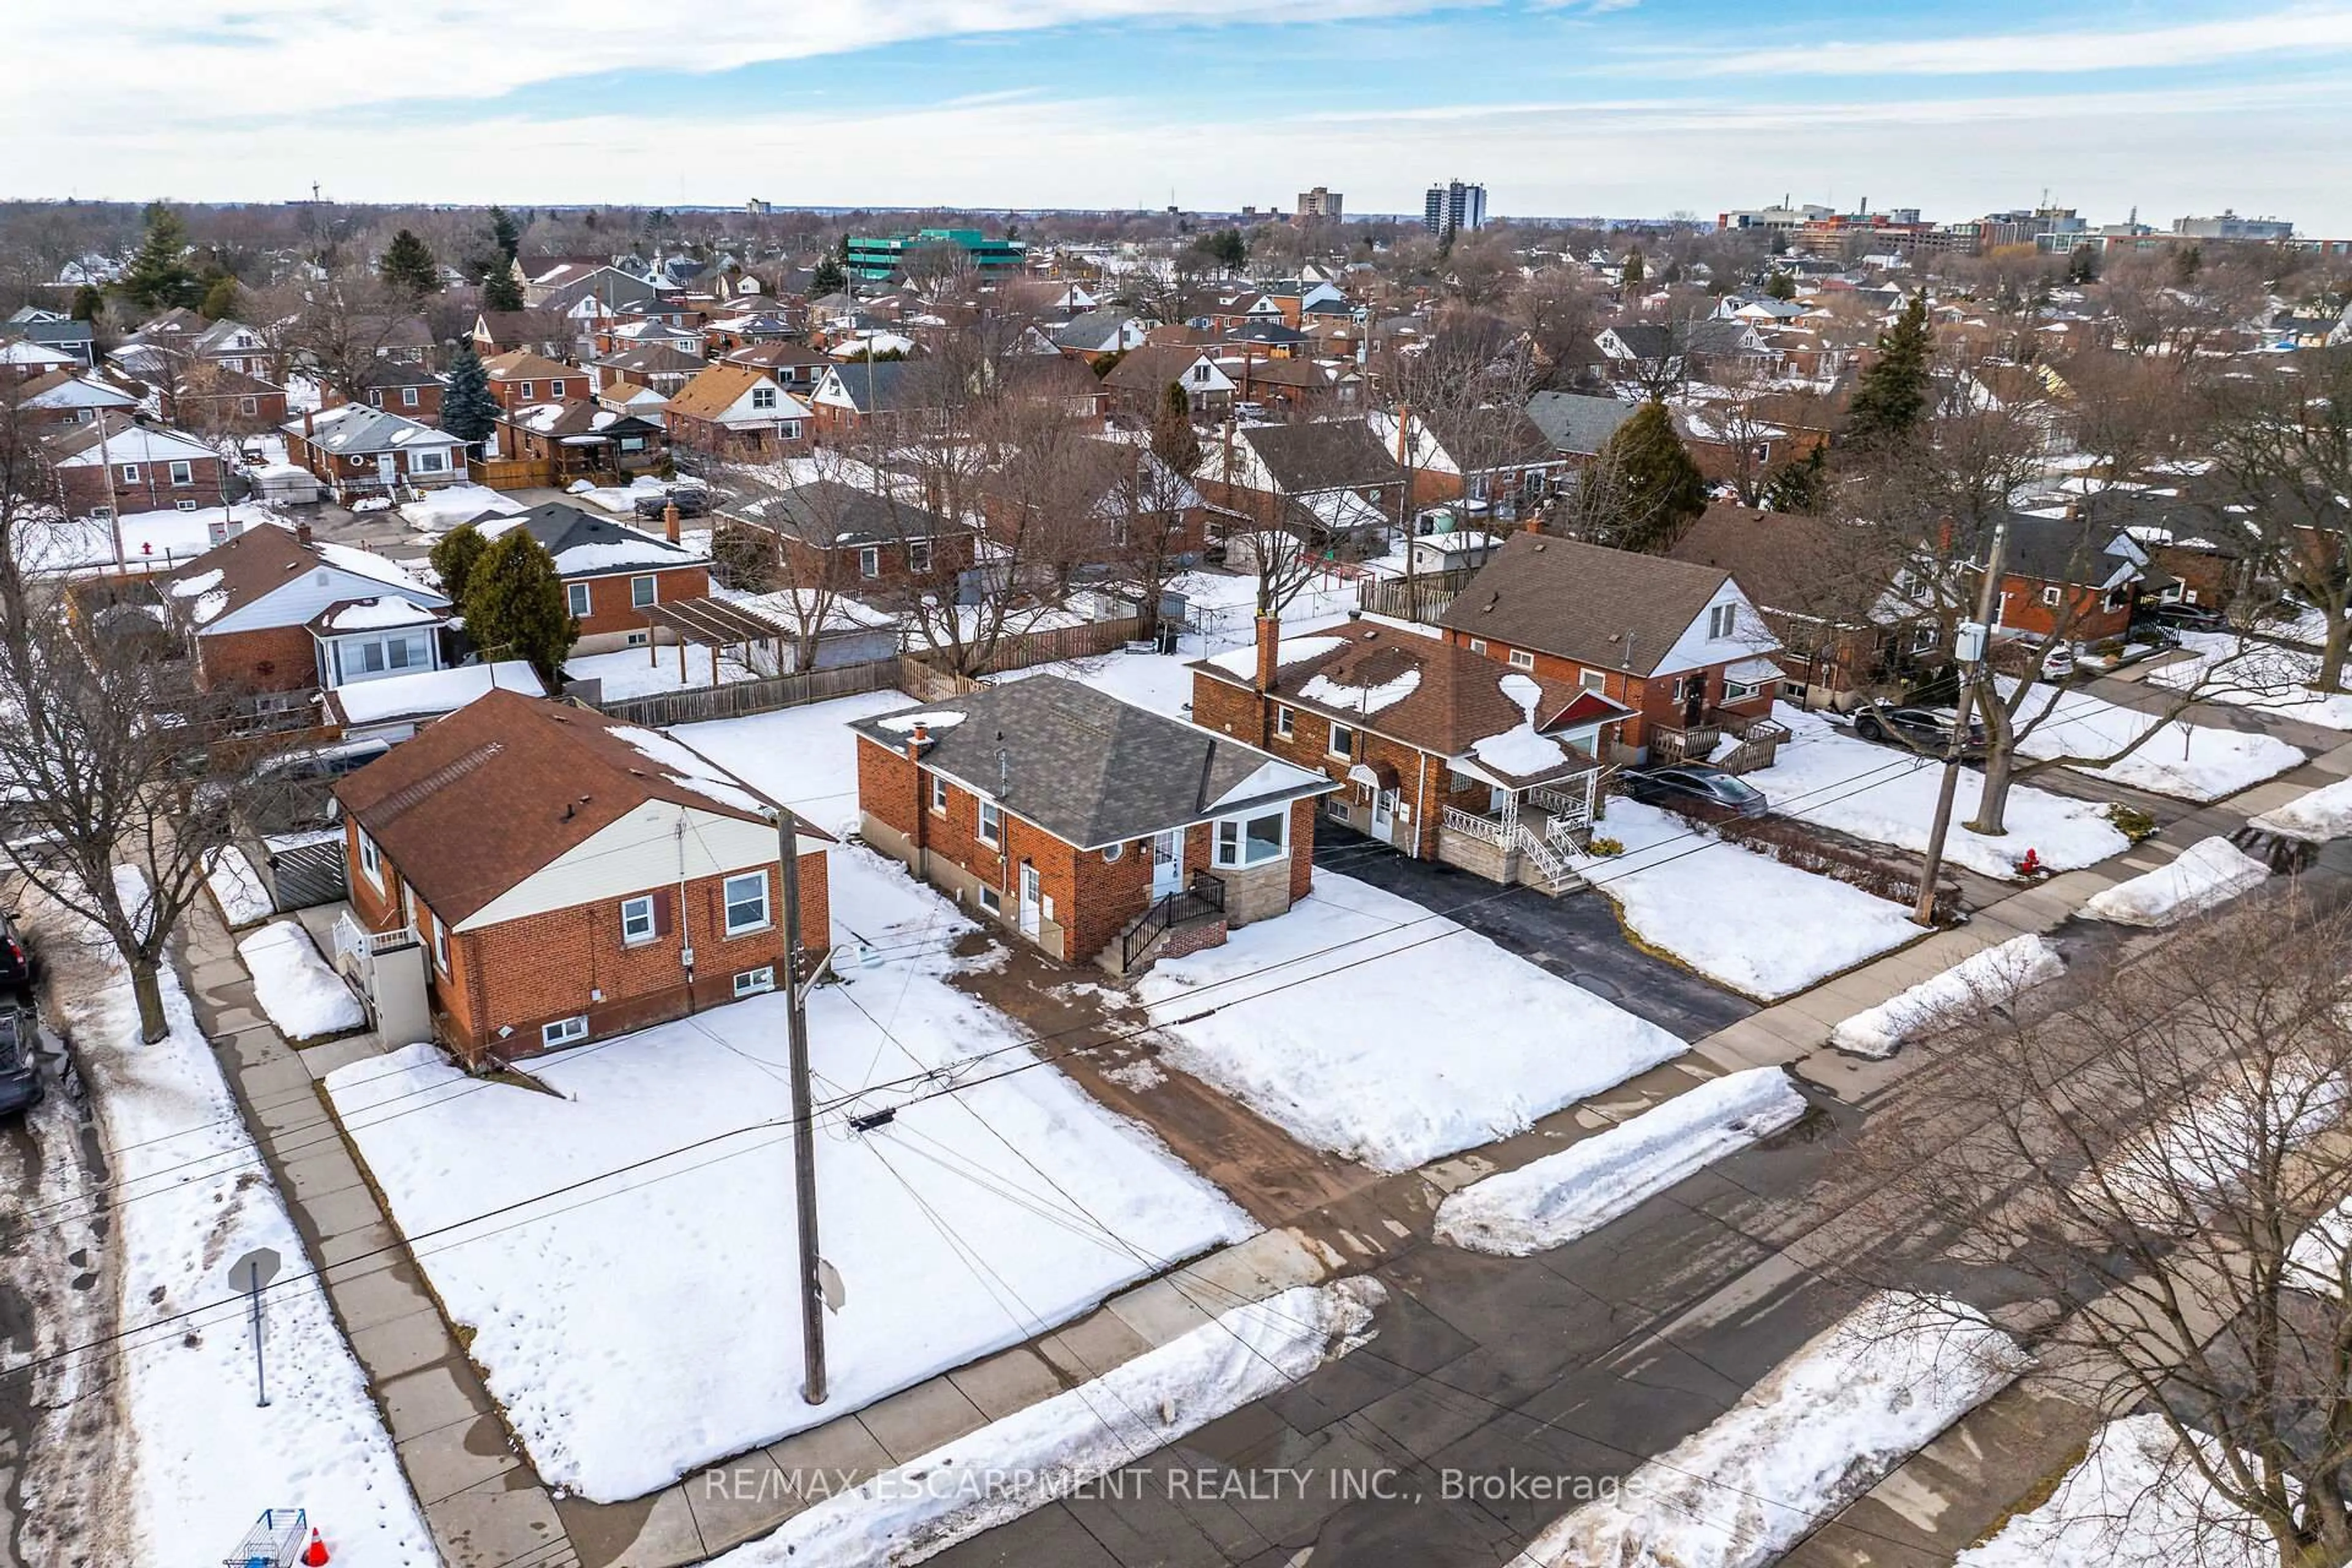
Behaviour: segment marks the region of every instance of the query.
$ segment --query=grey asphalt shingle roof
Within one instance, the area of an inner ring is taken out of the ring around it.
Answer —
[[[1730,574],[1719,568],[1523,532],[1512,534],[1449,605],[1438,623],[1452,631],[1563,658],[1590,668],[1618,668],[1645,677],[1656,672],[1678,639],[1700,616]]]
[[[1335,783],[1231,739],[1175,721],[1060,677],[1034,675],[944,701],[920,704],[853,724],[856,732],[895,752],[903,752],[911,735],[906,721],[915,715],[961,715],[952,725],[932,724],[923,763],[1001,803],[1007,810],[1079,848],[1098,848],[1242,809],[1333,791]],[[1261,769],[1277,769],[1261,785],[1241,790]]]
[[[1364,486],[1382,486],[1402,482],[1403,472],[1381,439],[1360,418],[1286,425],[1274,424],[1241,427],[1235,435],[1250,446],[1283,495],[1300,495]]]
[[[1527,407],[1528,416],[1560,453],[1586,456],[1596,455],[1611,436],[1636,412],[1638,405],[1615,399],[1542,390],[1530,396]]]
[[[745,507],[764,525],[821,549],[945,537],[968,531],[924,508],[833,479],[819,479],[778,493],[755,507]]]

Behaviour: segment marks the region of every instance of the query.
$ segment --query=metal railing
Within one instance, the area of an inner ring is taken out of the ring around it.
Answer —
[[[1497,817],[1486,816],[1450,805],[1444,807],[1441,821],[1443,827],[1501,847],[1507,846],[1511,830]]]
[[[1516,847],[1541,873],[1545,889],[1557,890],[1575,875],[1558,844],[1537,834],[1523,822],[1516,825],[1515,835]]]
[[[346,959],[362,971],[371,969],[375,955],[420,943],[421,939],[415,928],[407,926],[386,931],[372,931],[360,925],[348,910],[338,914],[331,928],[337,969],[344,969]]]
[[[1204,871],[1195,871],[1188,887],[1160,897],[1121,937],[1121,974],[1131,972],[1137,960],[1165,933],[1184,925],[1223,915],[1226,887],[1223,880]]]

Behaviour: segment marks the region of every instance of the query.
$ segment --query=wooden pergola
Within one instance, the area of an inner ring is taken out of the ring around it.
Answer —
[[[649,634],[664,627],[676,634],[681,686],[688,684],[688,645],[709,648],[710,685],[720,685],[719,664],[722,650],[768,642],[773,646],[779,670],[785,665],[785,645],[796,640],[796,634],[787,627],[733,601],[707,596],[658,603],[643,609],[648,626],[649,665],[658,668],[660,644]]]

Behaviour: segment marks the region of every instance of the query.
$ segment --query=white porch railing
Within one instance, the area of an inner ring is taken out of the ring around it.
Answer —
[[[413,926],[383,932],[371,931],[358,923],[348,910],[338,914],[331,929],[337,969],[348,971],[346,964],[363,973],[372,968],[373,957],[383,952],[417,944],[421,939]]]
[[[1538,835],[1524,823],[1515,826],[1516,847],[1541,873],[1546,889],[1557,890],[1575,875],[1559,847],[1549,837]]]
[[[1484,816],[1453,805],[1445,805],[1442,816],[1442,827],[1481,839],[1499,847],[1508,847],[1512,829],[1497,818]]]
[[[1587,775],[1584,788],[1576,794],[1538,785],[1529,792],[1529,802],[1550,815],[1551,820],[1548,832],[1556,837],[1566,828],[1584,825],[1591,819],[1593,786],[1591,775]]]

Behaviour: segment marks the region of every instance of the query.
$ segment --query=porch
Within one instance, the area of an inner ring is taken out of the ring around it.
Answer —
[[[1511,788],[1490,784],[1485,809],[1450,800],[1442,809],[1435,858],[1501,884],[1525,884],[1554,896],[1583,886],[1569,858],[1581,849],[1595,818],[1601,773],[1597,768],[1545,784]]]
[[[385,1040],[406,1043],[433,1039],[425,949],[419,932],[412,925],[387,931],[373,931],[362,925],[348,904],[334,906],[329,926],[333,967],[353,987],[366,1009],[372,1028]],[[313,912],[323,917],[327,910]]]
[[[1647,727],[1648,762],[1652,766],[1686,763],[1707,763],[1736,774],[1771,767],[1780,743],[1790,736],[1788,728],[1766,716],[1743,716],[1712,709],[1696,722],[1673,728],[1654,723]],[[1727,738],[1737,743],[1716,754]]]

